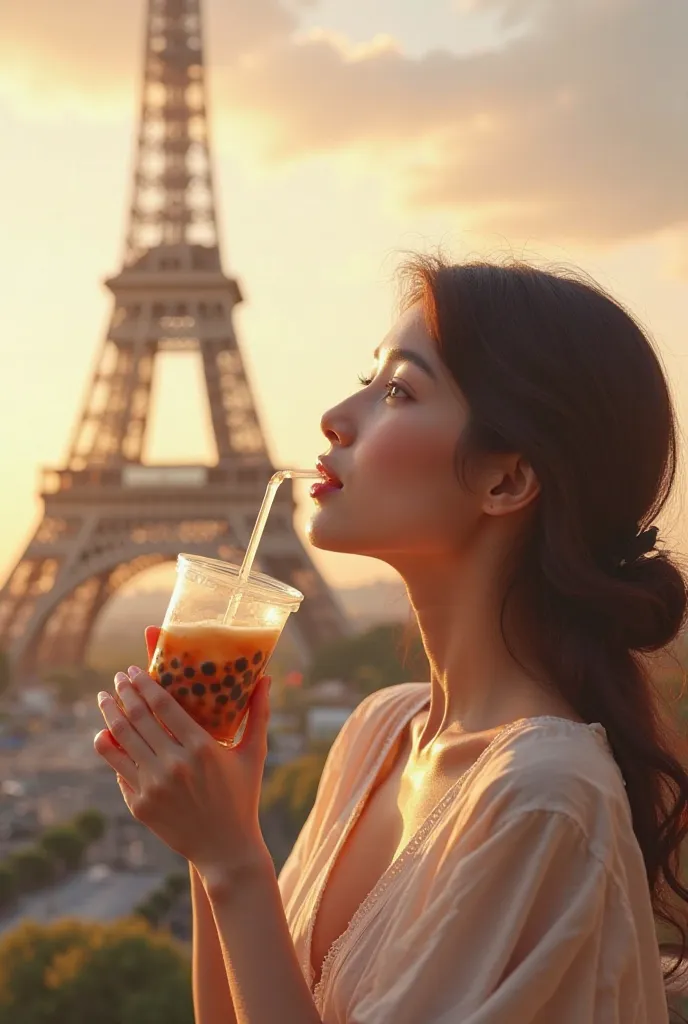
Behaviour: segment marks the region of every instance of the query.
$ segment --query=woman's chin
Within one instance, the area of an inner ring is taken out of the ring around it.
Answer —
[[[336,524],[326,513],[324,509],[316,509],[306,524],[305,532],[309,542],[314,547],[326,551],[351,554],[362,554],[361,547],[349,531],[342,529],[342,523]]]
[[[306,529],[306,535],[309,542],[312,546],[321,550],[353,554],[358,553],[355,548],[353,549],[343,536],[335,531],[323,529],[319,526],[313,528],[310,523]]]
[[[388,558],[381,551],[379,546],[366,541],[362,538],[351,533],[339,530],[324,528],[324,524],[317,524],[314,528],[312,524],[308,524],[306,528],[306,535],[311,546],[321,550],[339,554],[345,554],[376,559],[387,562]]]

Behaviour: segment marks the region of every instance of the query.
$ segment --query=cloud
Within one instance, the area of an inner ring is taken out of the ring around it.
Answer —
[[[270,48],[262,59],[233,68],[226,84],[235,104],[270,123],[270,156],[274,159],[294,158],[314,152],[361,148],[379,158],[380,148],[406,146],[401,185],[410,206],[460,209],[482,230],[599,242],[616,241],[655,232],[688,220],[688,69],[683,42],[688,34],[688,5],[680,0],[576,0],[567,4],[546,0],[475,0],[474,6],[502,11],[504,28],[528,28],[500,49],[463,57],[439,50],[414,60],[392,47],[362,56],[350,54],[325,36]]]
[[[75,98],[79,98],[85,107],[103,105],[110,108],[128,103],[131,87],[137,87],[147,4],[140,0],[71,0],[63,5],[51,0],[34,0],[20,5],[13,0],[0,0],[0,90],[6,94],[24,95],[38,104],[45,102],[53,107],[63,101],[73,107]],[[223,63],[233,62],[243,54],[285,38],[298,27],[297,8],[310,5],[311,0],[302,0],[288,8],[278,0],[252,0],[249,4],[236,2],[213,2],[211,32],[221,36],[220,54]],[[211,49],[215,50],[214,39],[210,39]]]
[[[492,14],[506,35],[490,50],[461,56],[441,47],[418,58],[409,57],[390,34],[354,48],[344,37],[325,31],[299,34],[299,5],[271,0],[225,0],[212,5],[210,51],[215,62],[213,110],[260,126],[264,158],[275,163],[305,159],[314,154],[358,153],[367,156],[409,207],[455,210],[476,229],[562,240],[609,243],[673,229],[688,222],[688,62],[685,58],[688,12],[685,0],[469,0],[455,0],[457,24],[473,12]],[[91,97],[121,87],[122,68],[133,75],[132,36],[141,31],[138,0],[73,0],[59,11],[53,0],[17,5],[1,0],[11,15],[2,14],[1,67],[8,52],[19,53],[40,81],[67,82]],[[79,21],[74,33],[64,25]]]

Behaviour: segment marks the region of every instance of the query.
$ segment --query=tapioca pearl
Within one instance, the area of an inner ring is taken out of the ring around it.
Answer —
[[[236,714],[234,710],[227,712],[226,718],[227,722],[232,723],[235,718],[235,714]]]
[[[263,656],[262,652],[259,649],[254,655],[252,659],[252,664],[257,665],[261,661]]]
[[[163,661],[161,660],[160,659],[156,667],[158,672],[163,673],[165,670],[165,665]]]
[[[198,682],[193,684],[191,688],[193,693],[197,696],[202,696],[205,694],[206,690],[205,684]]]
[[[171,667],[172,668],[176,670],[180,668],[180,663],[178,658],[174,657],[175,658],[172,658],[170,663]]]
[[[242,690],[240,685],[235,685],[231,691],[231,698],[236,701],[240,698],[242,694]]]
[[[221,706],[227,704],[229,700],[229,696],[225,694],[221,694],[216,697],[215,702],[216,704]]]
[[[244,673],[243,678],[243,685],[247,687],[250,685],[253,679],[253,674],[251,670],[249,670]]]
[[[237,708],[241,710],[245,707],[248,698],[246,694],[244,694],[237,702]]]
[[[215,682],[211,684],[210,685],[210,690],[214,693],[219,693],[221,689],[221,685],[219,682]]]
[[[162,675],[160,681],[163,687],[167,688],[176,680],[173,674],[168,672]]]
[[[201,664],[201,671],[204,675],[209,676],[215,675],[216,670],[216,666],[214,662],[210,661],[207,661]]]
[[[214,729],[218,729],[220,725],[220,719],[218,718],[213,718],[211,723],[211,727]]]
[[[241,658],[236,660],[235,665],[236,670],[239,674],[245,672],[248,667],[248,662],[246,658]]]
[[[223,678],[222,685],[228,688],[234,687],[236,680],[234,675],[228,674]]]
[[[180,686],[176,691],[175,696],[183,698],[189,695],[189,689],[184,686]]]
[[[184,670],[183,674],[186,678],[191,679],[196,675],[196,670],[191,666],[186,666]]]

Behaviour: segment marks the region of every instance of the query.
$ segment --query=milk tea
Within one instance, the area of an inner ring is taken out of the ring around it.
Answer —
[[[176,624],[162,631],[149,670],[152,677],[164,687],[191,716],[194,720],[220,742],[231,744],[245,716],[251,695],[280,636],[280,630],[266,627],[245,627],[212,623]]]

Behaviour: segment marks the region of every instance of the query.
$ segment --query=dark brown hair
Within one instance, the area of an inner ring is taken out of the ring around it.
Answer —
[[[669,979],[685,952],[687,891],[679,880],[679,850],[688,829],[688,776],[681,762],[685,747],[649,668],[647,655],[666,647],[677,635],[686,617],[687,575],[665,550],[623,561],[639,531],[650,525],[667,501],[677,471],[677,433],[671,398],[659,358],[643,330],[621,305],[577,272],[539,269],[519,262],[450,264],[437,257],[414,257],[402,266],[403,308],[422,302],[428,328],[467,402],[470,418],[460,441],[461,477],[471,457],[486,452],[518,452],[532,465],[541,487],[528,532],[517,553],[502,611],[502,630],[513,654],[505,629],[511,598],[518,607],[518,642],[534,655],[539,668],[584,721],[602,723],[625,782],[636,837],[644,859],[655,918],[677,929],[682,953],[664,974]],[[661,950],[676,952],[676,943]]]

